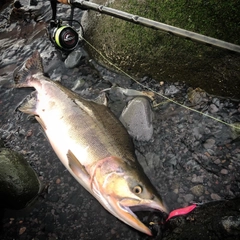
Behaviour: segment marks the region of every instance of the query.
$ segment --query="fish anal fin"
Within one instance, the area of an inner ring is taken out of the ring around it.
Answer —
[[[47,128],[45,124],[41,118],[37,115],[35,117],[36,119],[44,130],[47,130]]]
[[[90,177],[86,169],[80,162],[77,158],[72,152],[71,150],[68,150],[67,157],[69,162],[68,163],[68,164],[70,168],[76,176],[77,176],[82,179],[85,178],[90,179]]]

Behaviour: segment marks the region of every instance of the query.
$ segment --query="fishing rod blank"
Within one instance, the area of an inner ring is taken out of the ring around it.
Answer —
[[[212,46],[214,46],[236,52],[240,53],[240,46],[238,45],[227,42],[200,34],[190,31],[179,28],[166,24],[159,22],[146,18],[136,15],[131,14],[126,12],[111,8],[101,5],[86,1],[82,0],[69,0],[70,5],[84,10],[89,9],[105,14],[118,18],[128,21],[133,23],[142,25],[151,28],[164,31],[181,37],[202,43]]]

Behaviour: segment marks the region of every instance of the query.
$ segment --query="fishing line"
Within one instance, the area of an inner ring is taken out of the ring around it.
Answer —
[[[233,124],[231,124],[219,119],[208,114],[192,108],[182,104],[154,90],[147,86],[146,86],[138,81],[133,77],[131,76],[119,67],[113,63],[97,49],[89,42],[82,36],[79,37],[81,38],[93,49],[105,60],[112,66],[117,70],[134,81],[136,83],[142,87],[154,93],[159,96],[160,96],[169,101],[186,109],[197,113],[214,120],[225,125],[235,129],[240,130],[240,127],[236,126]]]

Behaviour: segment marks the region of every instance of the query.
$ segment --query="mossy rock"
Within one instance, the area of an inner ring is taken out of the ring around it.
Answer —
[[[135,77],[143,77],[147,75],[159,81],[184,82],[193,87],[199,87],[210,93],[225,96],[238,97],[240,90],[240,54],[234,54],[224,50],[187,40],[183,38],[171,35],[165,32],[159,31],[131,23],[126,21],[102,14],[90,10],[84,13],[82,20],[85,31],[85,38],[114,64],[121,68],[128,73]],[[240,45],[240,40],[239,36],[240,28],[240,16],[239,5],[237,1],[211,0],[205,1],[171,0],[173,1],[161,0],[118,0],[105,2],[107,0],[94,0],[93,3],[102,4],[112,8],[131,13],[177,27]],[[87,46],[89,52],[99,63],[112,68],[112,65],[102,59],[100,55],[92,48]]]
[[[0,148],[0,197],[1,195],[0,202],[0,208],[21,209],[28,205],[32,200],[36,198],[40,190],[40,182],[35,172],[24,158],[23,156],[9,149],[5,148]]]

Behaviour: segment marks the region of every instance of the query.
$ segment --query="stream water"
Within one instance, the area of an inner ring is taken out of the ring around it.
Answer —
[[[38,123],[24,114],[15,111],[16,107],[32,90],[28,89],[14,89],[9,86],[13,83],[12,72],[37,49],[43,58],[45,72],[53,79],[61,80],[62,84],[71,89],[75,86],[77,81],[83,80],[84,84],[77,91],[82,95],[89,98],[114,84],[127,88],[145,90],[127,77],[102,67],[85,57],[78,68],[68,69],[64,63],[64,56],[50,41],[47,33],[48,21],[51,17],[51,11],[48,0],[32,6],[34,11],[14,9],[8,4],[1,9],[0,48],[0,136],[5,142],[6,146],[23,154],[40,177],[43,182],[48,185],[48,190],[31,208],[18,211],[9,210],[4,213],[3,220],[4,228],[0,235],[2,239],[96,239],[96,236],[103,236],[97,239],[145,239],[146,237],[125,225],[105,211],[94,198],[87,193],[72,177],[62,165],[51,148]],[[239,131],[233,131],[231,127],[168,101],[161,97],[156,95],[154,101],[157,106],[153,107],[154,116],[153,125],[154,131],[153,138],[147,142],[134,140],[137,157],[147,175],[165,200],[170,210],[188,205],[194,202],[202,203],[236,197],[240,194],[240,144]],[[240,101],[222,98],[218,96],[211,96],[202,90],[192,90],[186,85],[179,83],[158,83],[153,79],[143,78],[142,83],[160,93],[165,94],[177,101],[229,123],[240,122]],[[121,103],[110,100],[109,105],[113,112],[118,116]],[[61,17],[70,11],[67,6],[59,6],[59,13]],[[80,16],[82,12],[74,12]]]

